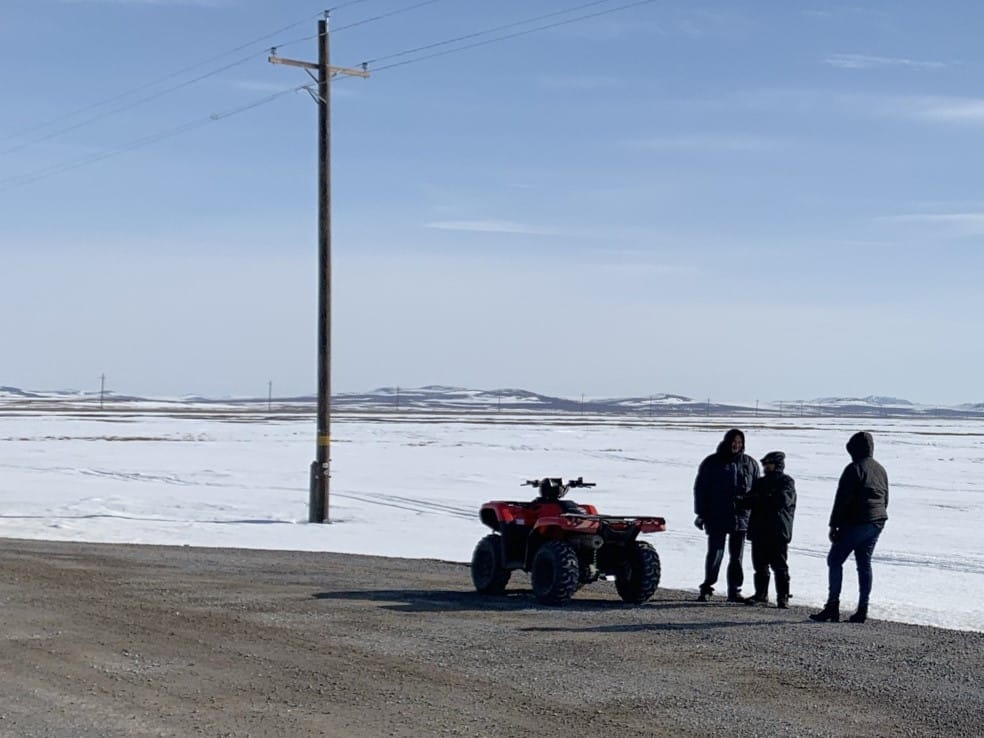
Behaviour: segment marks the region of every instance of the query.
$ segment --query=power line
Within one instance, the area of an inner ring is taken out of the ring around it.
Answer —
[[[444,0],[424,0],[420,2],[357,21],[344,25],[332,28],[333,34],[373,22],[385,19],[423,7]],[[311,34],[277,44],[276,48],[287,46],[298,43],[312,40],[318,38],[318,34]]]
[[[75,123],[32,138],[4,149],[0,149],[0,157],[55,138],[116,114],[132,109],[241,65],[267,53],[264,49],[187,80],[94,115]],[[21,137],[26,133],[49,127],[59,122],[124,99],[136,93],[153,87],[236,52],[266,40],[322,15],[318,13],[259,37],[251,41],[140,86],[35,126],[31,130],[0,137],[0,141]],[[411,5],[399,8],[337,28],[336,32],[384,19],[441,1],[437,0],[425,0]],[[278,47],[288,45],[313,38],[309,37],[278,43]],[[353,0],[335,7],[341,8],[369,0]]]
[[[614,0],[593,0],[593,1],[576,6],[523,20],[510,23],[421,46],[368,60],[364,63],[371,64],[454,43],[483,36],[488,34],[531,23],[548,18],[566,14],[589,7],[612,2]]]
[[[57,129],[41,136],[34,138],[0,151],[0,156],[4,156],[34,145],[60,136],[116,114],[145,104],[165,95],[209,78],[235,67],[243,64],[266,52],[259,52],[240,59],[189,80],[172,86],[133,101],[129,103],[98,114],[66,127]]]
[[[658,0],[636,0],[636,1],[593,13],[587,14],[493,38],[462,46],[374,68],[373,72],[377,73],[385,70],[416,63],[422,61],[522,36],[585,20],[602,16],[634,7],[653,3]],[[415,52],[412,49],[382,58],[391,58]],[[440,42],[430,47],[442,44],[446,42]],[[595,2],[587,5],[599,4]]]
[[[68,164],[55,166],[32,173],[7,178],[0,181],[0,190],[31,184],[39,180],[109,158],[180,134],[211,122],[224,119],[269,103],[287,94],[304,89],[310,91],[314,85],[306,84],[279,91],[261,99],[220,114],[213,114],[206,118],[190,122],[165,131],[132,141],[120,147]],[[543,25],[426,55],[376,68],[375,72],[407,65],[526,35],[652,3],[657,0],[637,0],[619,6]],[[509,24],[466,36],[471,38],[518,25],[524,25],[544,18],[566,13],[613,0],[595,0],[595,1],[554,13]],[[392,58],[448,43],[455,43],[454,38],[446,41],[379,58]],[[352,0],[351,4],[367,0]],[[437,0],[428,0],[420,6]]]
[[[43,179],[107,159],[135,149],[144,147],[206,125],[212,122],[222,120],[256,108],[269,103],[285,95],[314,87],[311,83],[281,90],[255,101],[221,113],[214,113],[205,118],[199,119],[153,134],[129,142],[121,146],[66,164],[56,165],[30,173],[6,178],[0,181],[0,190],[11,189],[15,187],[31,184]]]
[[[111,104],[143,90],[157,85],[218,60],[268,39],[276,35],[308,22],[323,14],[319,13],[315,15],[309,15],[301,20],[283,27],[226,51],[162,76],[151,82],[140,85],[106,99],[96,102],[23,130],[0,137],[0,141],[4,141],[14,138],[19,138],[40,128],[47,128],[66,119],[80,115],[96,108]]]

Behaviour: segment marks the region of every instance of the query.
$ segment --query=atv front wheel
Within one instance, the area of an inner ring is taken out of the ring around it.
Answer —
[[[654,548],[648,542],[636,541],[625,551],[625,559],[620,565],[616,573],[615,583],[617,592],[623,601],[634,604],[640,604],[649,600],[655,592],[658,586],[661,572],[659,556]]]
[[[575,548],[562,541],[548,541],[541,546],[534,557],[531,573],[531,584],[535,596],[542,604],[561,605],[569,601],[578,587],[580,576],[580,567]]]
[[[471,574],[474,585],[477,591],[484,594],[503,594],[512,572],[502,566],[502,548],[500,535],[490,534],[480,540],[474,551],[471,563]]]

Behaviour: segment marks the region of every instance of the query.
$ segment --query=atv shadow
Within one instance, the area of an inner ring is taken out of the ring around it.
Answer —
[[[768,621],[746,620],[720,621],[710,621],[663,623],[642,623],[619,625],[596,626],[579,628],[549,627],[544,626],[520,628],[523,632],[562,632],[575,633],[579,632],[588,633],[625,633],[667,631],[697,631],[733,627],[790,625],[790,621],[776,620]]]
[[[370,590],[319,592],[313,595],[314,599],[363,601],[379,603],[380,608],[400,612],[495,611],[550,610],[559,608],[540,604],[533,596],[531,591],[518,590],[495,596],[483,595],[473,591],[447,590],[409,590]],[[560,609],[591,610],[632,607],[618,601],[595,600],[573,601],[565,605]]]
[[[706,604],[689,601],[655,600],[639,605],[627,604],[618,599],[606,599],[594,598],[574,599],[562,606],[543,605],[537,601],[530,590],[514,590],[498,596],[483,595],[474,591],[402,589],[376,590],[327,591],[313,594],[313,599],[361,601],[378,604],[380,608],[398,612],[418,613],[424,612],[473,611],[524,611],[528,610],[593,611],[616,610],[658,610],[693,607],[708,610]],[[737,625],[756,621],[746,621]]]

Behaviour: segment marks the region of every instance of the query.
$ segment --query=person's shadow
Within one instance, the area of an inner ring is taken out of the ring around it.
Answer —
[[[628,604],[616,599],[574,599],[562,606],[550,606],[539,603],[530,590],[514,590],[501,595],[485,595],[472,591],[450,590],[395,589],[379,590],[326,591],[315,593],[312,597],[319,600],[364,601],[390,611],[410,613],[455,612],[502,612],[538,610],[564,612],[634,611],[641,613],[666,613],[693,608],[705,611],[709,608],[706,604],[676,599],[660,599],[637,605]],[[536,626],[520,629],[529,632],[588,632],[611,633],[662,630],[704,630],[713,628],[781,624],[788,621],[764,621],[757,618],[740,620],[727,619],[657,623],[652,622],[580,627]]]

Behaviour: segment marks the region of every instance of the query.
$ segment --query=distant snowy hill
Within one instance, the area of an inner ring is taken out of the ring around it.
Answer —
[[[508,388],[488,390],[439,385],[413,388],[383,387],[365,392],[346,392],[332,395],[333,410],[360,413],[382,412],[431,413],[548,413],[635,416],[702,416],[825,417],[870,417],[984,418],[984,403],[969,403],[956,406],[919,405],[904,399],[874,395],[863,397],[825,397],[808,400],[782,400],[746,402],[723,402],[693,399],[682,395],[661,393],[651,395],[610,398],[568,398],[541,394],[524,389]],[[49,407],[98,408],[101,402],[109,409],[157,409],[201,407],[216,409],[223,407],[262,410],[275,408],[306,412],[317,403],[314,395],[286,397],[232,397],[212,398],[199,395],[168,398],[145,397],[73,390],[29,391],[9,386],[0,386],[0,407]]]

